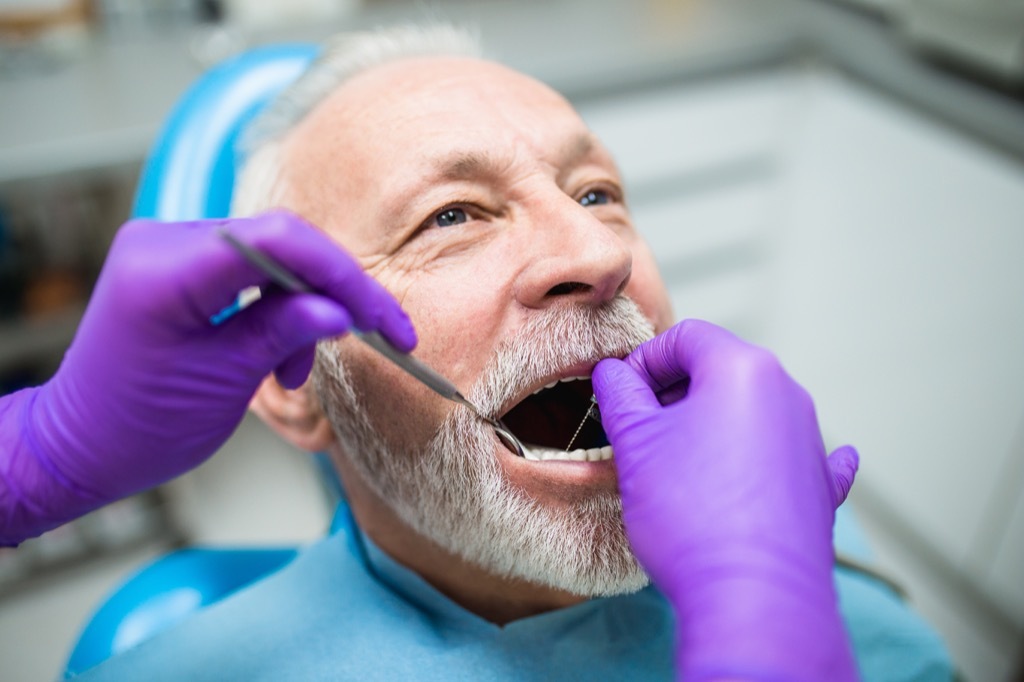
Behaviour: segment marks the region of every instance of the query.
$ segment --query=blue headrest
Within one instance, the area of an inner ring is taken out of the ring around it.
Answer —
[[[182,97],[159,136],[144,167],[135,201],[134,216],[172,221],[224,217],[229,213],[235,177],[235,145],[240,133],[269,100],[297,78],[303,72],[318,53],[317,45],[293,44],[257,48],[224,62],[203,75]]]

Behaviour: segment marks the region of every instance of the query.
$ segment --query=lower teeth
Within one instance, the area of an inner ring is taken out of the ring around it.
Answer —
[[[572,461],[603,461],[613,458],[613,450],[610,445],[598,448],[584,449],[577,449],[570,451],[559,450],[540,446],[524,445],[524,452],[526,459],[533,461],[549,461],[553,460]]]

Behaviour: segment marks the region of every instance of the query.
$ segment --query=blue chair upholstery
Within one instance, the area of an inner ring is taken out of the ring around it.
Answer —
[[[65,678],[71,678],[167,629],[200,609],[212,604],[280,569],[297,556],[298,550],[294,548],[189,548],[176,551],[156,560],[133,575],[112,591],[88,621],[70,655],[64,671]],[[329,529],[330,534],[347,525],[348,506],[343,504],[338,507]]]
[[[182,620],[192,613],[225,597],[287,564],[298,552],[293,548],[269,549],[231,549],[193,548],[178,551],[156,560],[123,583],[100,607],[88,622],[70,656],[65,671],[65,677],[73,677],[93,667],[115,654],[128,649]]]
[[[142,173],[133,212],[135,216],[170,221],[225,217],[229,214],[236,167],[236,141],[244,128],[268,101],[299,76],[319,52],[315,45],[295,44],[257,48],[224,62],[203,75],[181,98],[154,144]],[[64,676],[72,677],[164,630],[199,609],[221,599],[287,564],[297,553],[295,548],[225,549],[184,549],[156,560],[123,583],[101,605],[87,623],[70,656]]]
[[[133,212],[136,217],[153,218],[170,221],[226,217],[229,212],[236,168],[235,145],[240,133],[267,102],[301,74],[317,54],[318,49],[315,45],[293,44],[257,48],[224,62],[202,76],[182,97],[159,136],[144,167]]]

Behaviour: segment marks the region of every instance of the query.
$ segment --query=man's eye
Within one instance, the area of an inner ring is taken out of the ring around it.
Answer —
[[[468,221],[468,217],[464,209],[458,208],[447,208],[435,215],[434,220],[437,226],[442,227],[446,227],[464,223]]]
[[[579,199],[580,204],[585,207],[595,205],[607,204],[610,200],[609,194],[605,191],[601,190],[590,190]]]

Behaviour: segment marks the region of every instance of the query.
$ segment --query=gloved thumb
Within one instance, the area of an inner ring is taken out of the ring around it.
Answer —
[[[648,414],[661,408],[658,398],[637,372],[621,360],[610,358],[598,362],[592,374],[592,384],[601,414],[601,422],[606,433],[613,442],[620,433],[644,418]]]
[[[828,456],[827,461],[832,478],[832,486],[836,507],[840,506],[846,499],[853,484],[859,465],[859,455],[854,447],[847,445],[838,448]]]

